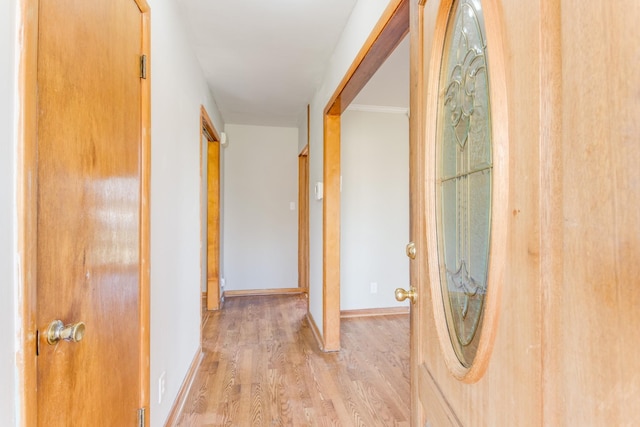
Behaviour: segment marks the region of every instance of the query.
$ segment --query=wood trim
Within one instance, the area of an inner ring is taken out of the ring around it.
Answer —
[[[324,182],[323,214],[323,346],[326,351],[336,351],[340,349],[340,115],[407,34],[409,30],[409,0],[393,0],[387,7],[334,92],[324,110],[323,178]]]
[[[202,351],[202,347],[198,347],[197,351],[181,386],[164,425],[166,427],[171,427],[175,425],[181,414],[191,388],[204,358],[204,352]]]
[[[298,158],[298,286],[306,292],[308,292],[309,284],[309,173],[308,146],[306,144]]]
[[[207,190],[206,198],[207,210],[207,216],[206,220],[207,224],[207,264],[206,268],[207,276],[207,310],[216,310],[220,309],[220,198],[220,144],[216,141],[207,141]]]
[[[320,350],[324,351],[322,336],[316,323],[310,311],[307,311],[306,318],[307,321],[313,335],[317,343]]]
[[[224,298],[240,297],[251,296],[262,296],[279,295],[298,294],[302,294],[306,292],[300,288],[276,288],[274,289],[265,289],[243,290],[229,290],[224,292]]]
[[[429,303],[426,298],[419,296],[429,294],[429,286],[424,279],[427,272],[425,265],[426,240],[424,218],[425,207],[424,184],[425,173],[424,140],[425,97],[424,88],[424,1],[411,2],[410,19],[410,74],[409,157],[410,223],[410,239],[415,245],[418,256],[410,261],[410,282],[416,287],[419,297],[418,301],[411,311],[410,330],[411,335],[410,344],[410,358],[411,418],[413,425],[425,426],[426,420],[425,412],[420,402],[419,376],[419,367],[423,362],[424,356],[421,352],[426,335],[425,326],[427,321],[425,317],[429,316],[425,308]]]
[[[201,180],[200,195],[201,204],[207,204],[207,218],[200,218],[201,229],[200,235],[202,240],[202,227],[206,220],[207,226],[207,241],[199,243],[201,248],[207,246],[207,266],[201,265],[201,270],[206,267],[207,285],[207,310],[219,310],[221,305],[220,287],[220,268],[219,264],[220,254],[220,154],[219,135],[212,122],[205,107],[201,104],[200,113],[200,136],[199,140],[200,154],[200,176]],[[204,160],[203,158],[202,141],[206,138],[208,142],[207,149],[207,176],[204,177],[202,165]],[[207,192],[205,195],[203,183],[207,179]],[[214,182],[216,189],[212,192]],[[212,150],[218,150],[213,154]]]
[[[145,0],[135,0],[142,14],[142,54],[147,55],[147,79],[141,79],[141,146],[141,181],[140,244],[139,313],[140,339],[139,366],[140,378],[139,389],[141,393],[139,407],[146,408],[144,421],[147,425],[150,421],[150,270],[150,211],[151,161],[151,82],[152,76],[151,67],[150,28],[151,22],[149,6]]]
[[[324,163],[323,228],[323,335],[325,351],[338,351],[340,347],[340,201],[340,115],[324,115]]]
[[[409,33],[409,0],[393,0],[389,4],[357,55],[355,59],[330,99],[324,112],[326,114],[338,115],[343,112],[402,40]]]
[[[37,133],[37,64],[38,42],[38,18],[39,0],[21,0],[20,5],[20,33],[17,39],[22,40],[22,48],[20,52],[18,80],[19,99],[17,149],[17,223],[18,233],[17,244],[19,269],[18,273],[19,287],[17,314],[21,321],[16,364],[18,372],[19,406],[18,425],[25,426],[37,425],[37,360],[35,352],[36,342],[36,287],[37,271],[36,267],[37,227],[37,170],[36,155]]]
[[[201,127],[205,127],[208,133],[213,137],[215,141],[219,142],[220,138],[219,134],[215,128],[211,119],[207,112],[205,107],[201,104]]]
[[[370,317],[374,317],[396,315],[406,315],[410,314],[410,307],[391,307],[381,308],[365,309],[343,310],[340,311],[341,318],[353,318]]]

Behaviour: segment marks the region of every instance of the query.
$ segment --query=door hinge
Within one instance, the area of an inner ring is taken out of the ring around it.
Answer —
[[[39,356],[39,350],[40,345],[39,336],[39,330],[36,330],[36,356]]]
[[[140,408],[138,411],[138,427],[145,427],[145,408]]]
[[[140,78],[145,79],[147,78],[147,56],[143,54],[140,58]]]

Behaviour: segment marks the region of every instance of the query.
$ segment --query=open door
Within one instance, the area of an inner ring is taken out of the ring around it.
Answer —
[[[612,3],[596,1],[560,1],[496,0],[417,0],[412,3],[411,231],[417,252],[410,271],[416,299],[412,312],[412,426],[452,426],[635,425],[640,423],[639,389],[640,359],[628,351],[628,344],[640,342],[639,290],[635,284],[640,273],[640,173],[636,164],[640,156],[640,99],[637,95],[640,73],[636,42],[640,37],[640,5],[634,0]]]

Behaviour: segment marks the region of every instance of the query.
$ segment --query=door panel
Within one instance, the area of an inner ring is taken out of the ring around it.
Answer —
[[[141,225],[141,190],[142,158],[140,56],[142,45],[142,14],[133,0],[101,2],[41,0],[39,9],[38,98],[37,324],[40,335],[37,378],[38,386],[38,425],[93,425],[106,422],[111,425],[135,425],[141,397],[140,329]],[[56,318],[67,324],[85,322],[86,332],[81,342],[62,341],[50,346],[44,336],[47,326]]]
[[[490,73],[504,76],[499,80],[509,100],[527,99],[527,101],[505,105],[504,100],[492,99],[493,134],[508,133],[506,157],[495,155],[494,167],[504,167],[509,172],[501,180],[496,177],[494,185],[507,186],[508,200],[502,199],[493,205],[493,216],[500,215],[508,219],[492,230],[493,244],[505,245],[507,259],[501,260],[505,268],[501,282],[502,294],[498,308],[499,318],[496,331],[489,330],[490,324],[486,322],[482,334],[496,333],[486,370],[468,383],[455,378],[447,365],[437,331],[438,323],[444,321],[436,311],[430,286],[429,274],[423,274],[418,282],[421,294],[415,316],[423,326],[416,377],[425,417],[432,425],[489,425],[496,426],[519,425],[541,425],[541,318],[539,244],[538,168],[540,127],[538,107],[539,87],[539,71],[537,67],[538,45],[539,5],[526,1],[496,3],[483,1]],[[436,118],[438,102],[437,79],[439,75],[441,50],[451,1],[427,1],[422,11],[422,38],[424,52],[423,73],[425,85],[425,130],[424,183],[434,185]],[[436,218],[426,217],[426,212],[433,211],[432,189],[427,186],[424,217],[428,250],[435,251],[436,234],[432,224]],[[423,257],[432,256],[423,251]]]
[[[640,57],[638,53],[640,1],[623,0],[613,3],[597,1],[582,2],[570,0],[562,2],[558,33],[562,49],[561,66],[555,69],[560,77],[561,109],[555,111],[561,131],[555,134],[557,145],[548,147],[550,197],[542,203],[548,205],[548,230],[543,237],[553,258],[548,261],[545,316],[545,425],[596,425],[627,426],[640,425],[640,360],[634,350],[640,341],[640,289],[639,285],[640,269],[640,147]]]
[[[640,251],[640,171],[634,165],[640,158],[640,99],[636,94],[640,76],[640,62],[634,40],[640,39],[640,4],[633,0],[613,4],[597,1],[583,2],[531,1],[482,0],[488,34],[488,54],[502,71],[506,99],[494,108],[506,110],[500,124],[508,134],[507,178],[508,198],[494,209],[506,209],[509,218],[503,222],[507,251],[495,340],[486,371],[473,383],[456,380],[445,362],[437,331],[437,319],[430,289],[426,249],[436,237],[430,229],[429,198],[434,160],[433,154],[437,92],[432,82],[438,77],[439,66],[434,64],[446,23],[441,12],[450,0],[432,0],[412,6],[413,64],[417,64],[412,83],[421,96],[412,98],[412,110],[421,112],[412,132],[412,148],[422,158],[412,161],[412,188],[428,200],[412,196],[412,238],[418,245],[418,258],[410,279],[420,294],[412,314],[412,422],[414,426],[485,425],[497,426],[586,425],[637,425],[640,421],[640,407],[634,403],[640,398],[640,360],[628,350],[629,343],[640,342],[640,315],[638,282]]]

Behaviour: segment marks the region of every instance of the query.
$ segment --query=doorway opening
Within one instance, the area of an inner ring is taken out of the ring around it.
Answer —
[[[309,162],[308,157],[309,145],[307,144],[298,156],[298,171],[299,191],[298,198],[299,202],[298,221],[298,286],[303,292],[308,293],[309,285]]]
[[[202,300],[201,304],[202,322],[205,317],[205,311],[219,310],[221,306],[220,279],[220,142],[220,138],[204,106],[201,106],[200,130],[201,186],[201,280]]]
[[[410,6],[408,0],[397,0],[390,3],[375,27],[328,103],[324,111],[324,159],[323,182],[324,188],[323,221],[323,347],[324,351],[336,351],[340,349],[340,320],[341,316],[340,293],[340,272],[341,184],[341,115],[401,42],[409,32],[409,12]]]

